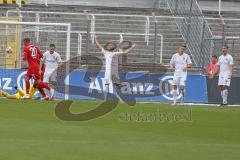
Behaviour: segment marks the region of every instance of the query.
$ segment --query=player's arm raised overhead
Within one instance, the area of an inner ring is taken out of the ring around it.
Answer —
[[[104,49],[99,42],[98,38],[96,34],[94,34],[94,42],[96,47],[103,53],[104,51]]]
[[[123,54],[128,54],[136,47],[136,43],[134,43],[131,47],[123,52]]]

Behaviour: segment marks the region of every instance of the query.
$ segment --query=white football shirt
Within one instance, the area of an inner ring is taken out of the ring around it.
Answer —
[[[55,51],[52,55],[49,51],[46,51],[43,55],[43,62],[46,66],[46,71],[52,71],[58,68],[59,63],[62,62],[60,55],[56,52]]]
[[[183,71],[185,67],[187,67],[188,64],[192,64],[191,60],[189,55],[185,53],[183,53],[183,55],[178,54],[180,53],[175,53],[172,57],[170,63],[172,65],[175,67],[175,73],[182,75],[180,74],[185,73],[187,73]]]
[[[226,76],[230,75],[230,65],[231,65],[235,64],[233,62],[233,57],[231,55],[227,54],[225,55],[227,56],[222,55],[219,57],[218,64],[220,67],[220,76],[222,76],[226,75]]]
[[[112,52],[104,50],[103,55],[104,53],[105,61],[105,69],[106,73],[108,71],[114,72],[118,72],[118,56],[124,53],[122,52]]]

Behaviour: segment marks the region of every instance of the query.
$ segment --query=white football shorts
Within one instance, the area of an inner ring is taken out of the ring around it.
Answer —
[[[57,80],[57,72],[54,72],[54,69],[53,71],[51,70],[46,70],[44,74],[43,82],[49,83],[51,81],[56,82]]]
[[[231,77],[228,75],[219,75],[219,79],[218,84],[219,86],[223,85],[224,86],[230,86],[231,81]]]
[[[185,86],[186,81],[187,77],[187,73],[175,73],[173,79],[173,85],[176,85]]]
[[[120,79],[118,73],[119,72],[112,72],[107,70],[106,72],[105,70],[105,74],[104,81],[105,79],[105,84],[110,84],[111,82],[115,84],[120,84]]]

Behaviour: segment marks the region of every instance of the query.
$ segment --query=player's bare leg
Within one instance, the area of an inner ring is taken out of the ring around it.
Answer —
[[[26,93],[23,97],[23,99],[29,99],[29,95],[30,85],[30,78],[29,77],[25,77]]]
[[[8,98],[6,99],[16,99],[18,98],[14,95],[11,95],[8,93],[4,91],[3,92],[0,88],[1,96]]]
[[[47,97],[43,89],[45,88],[49,91],[50,91],[50,87],[44,82],[41,82],[41,80],[36,80],[34,83],[33,87],[38,89],[42,96],[45,100],[49,100],[49,97]]]
[[[172,105],[176,105],[177,99],[177,85],[174,85],[173,88],[173,101]]]

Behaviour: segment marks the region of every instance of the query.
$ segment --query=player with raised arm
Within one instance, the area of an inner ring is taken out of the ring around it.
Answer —
[[[107,94],[109,93],[109,86],[112,81],[115,87],[116,86],[117,93],[119,94],[120,92],[120,81],[118,73],[118,56],[122,54],[127,54],[131,52],[136,46],[135,42],[131,47],[124,51],[120,52],[118,52],[116,51],[117,47],[116,43],[112,42],[108,42],[103,48],[99,42],[98,38],[95,34],[94,36],[94,39],[96,47],[104,54],[105,60],[105,78],[104,76],[105,82],[105,89],[104,100],[108,99],[107,98]]]
[[[44,99],[48,100],[50,98],[48,98],[43,90],[43,88],[45,88],[50,91],[50,88],[46,83],[42,82],[42,65],[41,60],[43,56],[41,50],[40,52],[39,48],[31,44],[29,38],[26,38],[23,40],[24,44],[23,52],[24,52],[22,59],[28,63],[28,68],[27,73],[25,78],[26,88],[26,93],[23,98],[27,99],[28,97],[29,99],[29,94],[30,84],[29,80],[33,77],[34,81],[33,87],[38,89],[39,91],[42,95]]]
[[[228,96],[228,91],[231,81],[232,74],[233,68],[233,57],[228,53],[228,49],[229,49],[228,45],[224,45],[222,48],[222,55],[219,57],[218,62],[215,66],[214,72],[213,73],[210,78],[213,78],[215,74],[216,74],[220,67],[219,79],[218,83],[221,93],[222,98],[222,102],[221,105],[226,105],[228,104],[227,100]]]
[[[50,99],[53,100],[54,98],[54,88],[56,87],[57,83],[57,74],[56,70],[61,63],[62,63],[62,58],[61,60],[60,54],[55,51],[55,44],[50,44],[49,46],[49,50],[44,53],[43,56],[43,63],[44,63],[46,67],[44,76],[43,81],[44,82],[48,83],[51,87],[51,95]]]
[[[172,57],[170,63],[170,69],[174,70],[173,87],[173,101],[172,105],[176,105],[177,99],[177,89],[179,85],[180,85],[182,97],[181,99],[181,103],[184,103],[185,89],[185,85],[187,77],[187,70],[192,67],[192,63],[189,55],[185,53],[186,47],[182,46],[180,47],[179,48],[178,53],[175,53]]]

